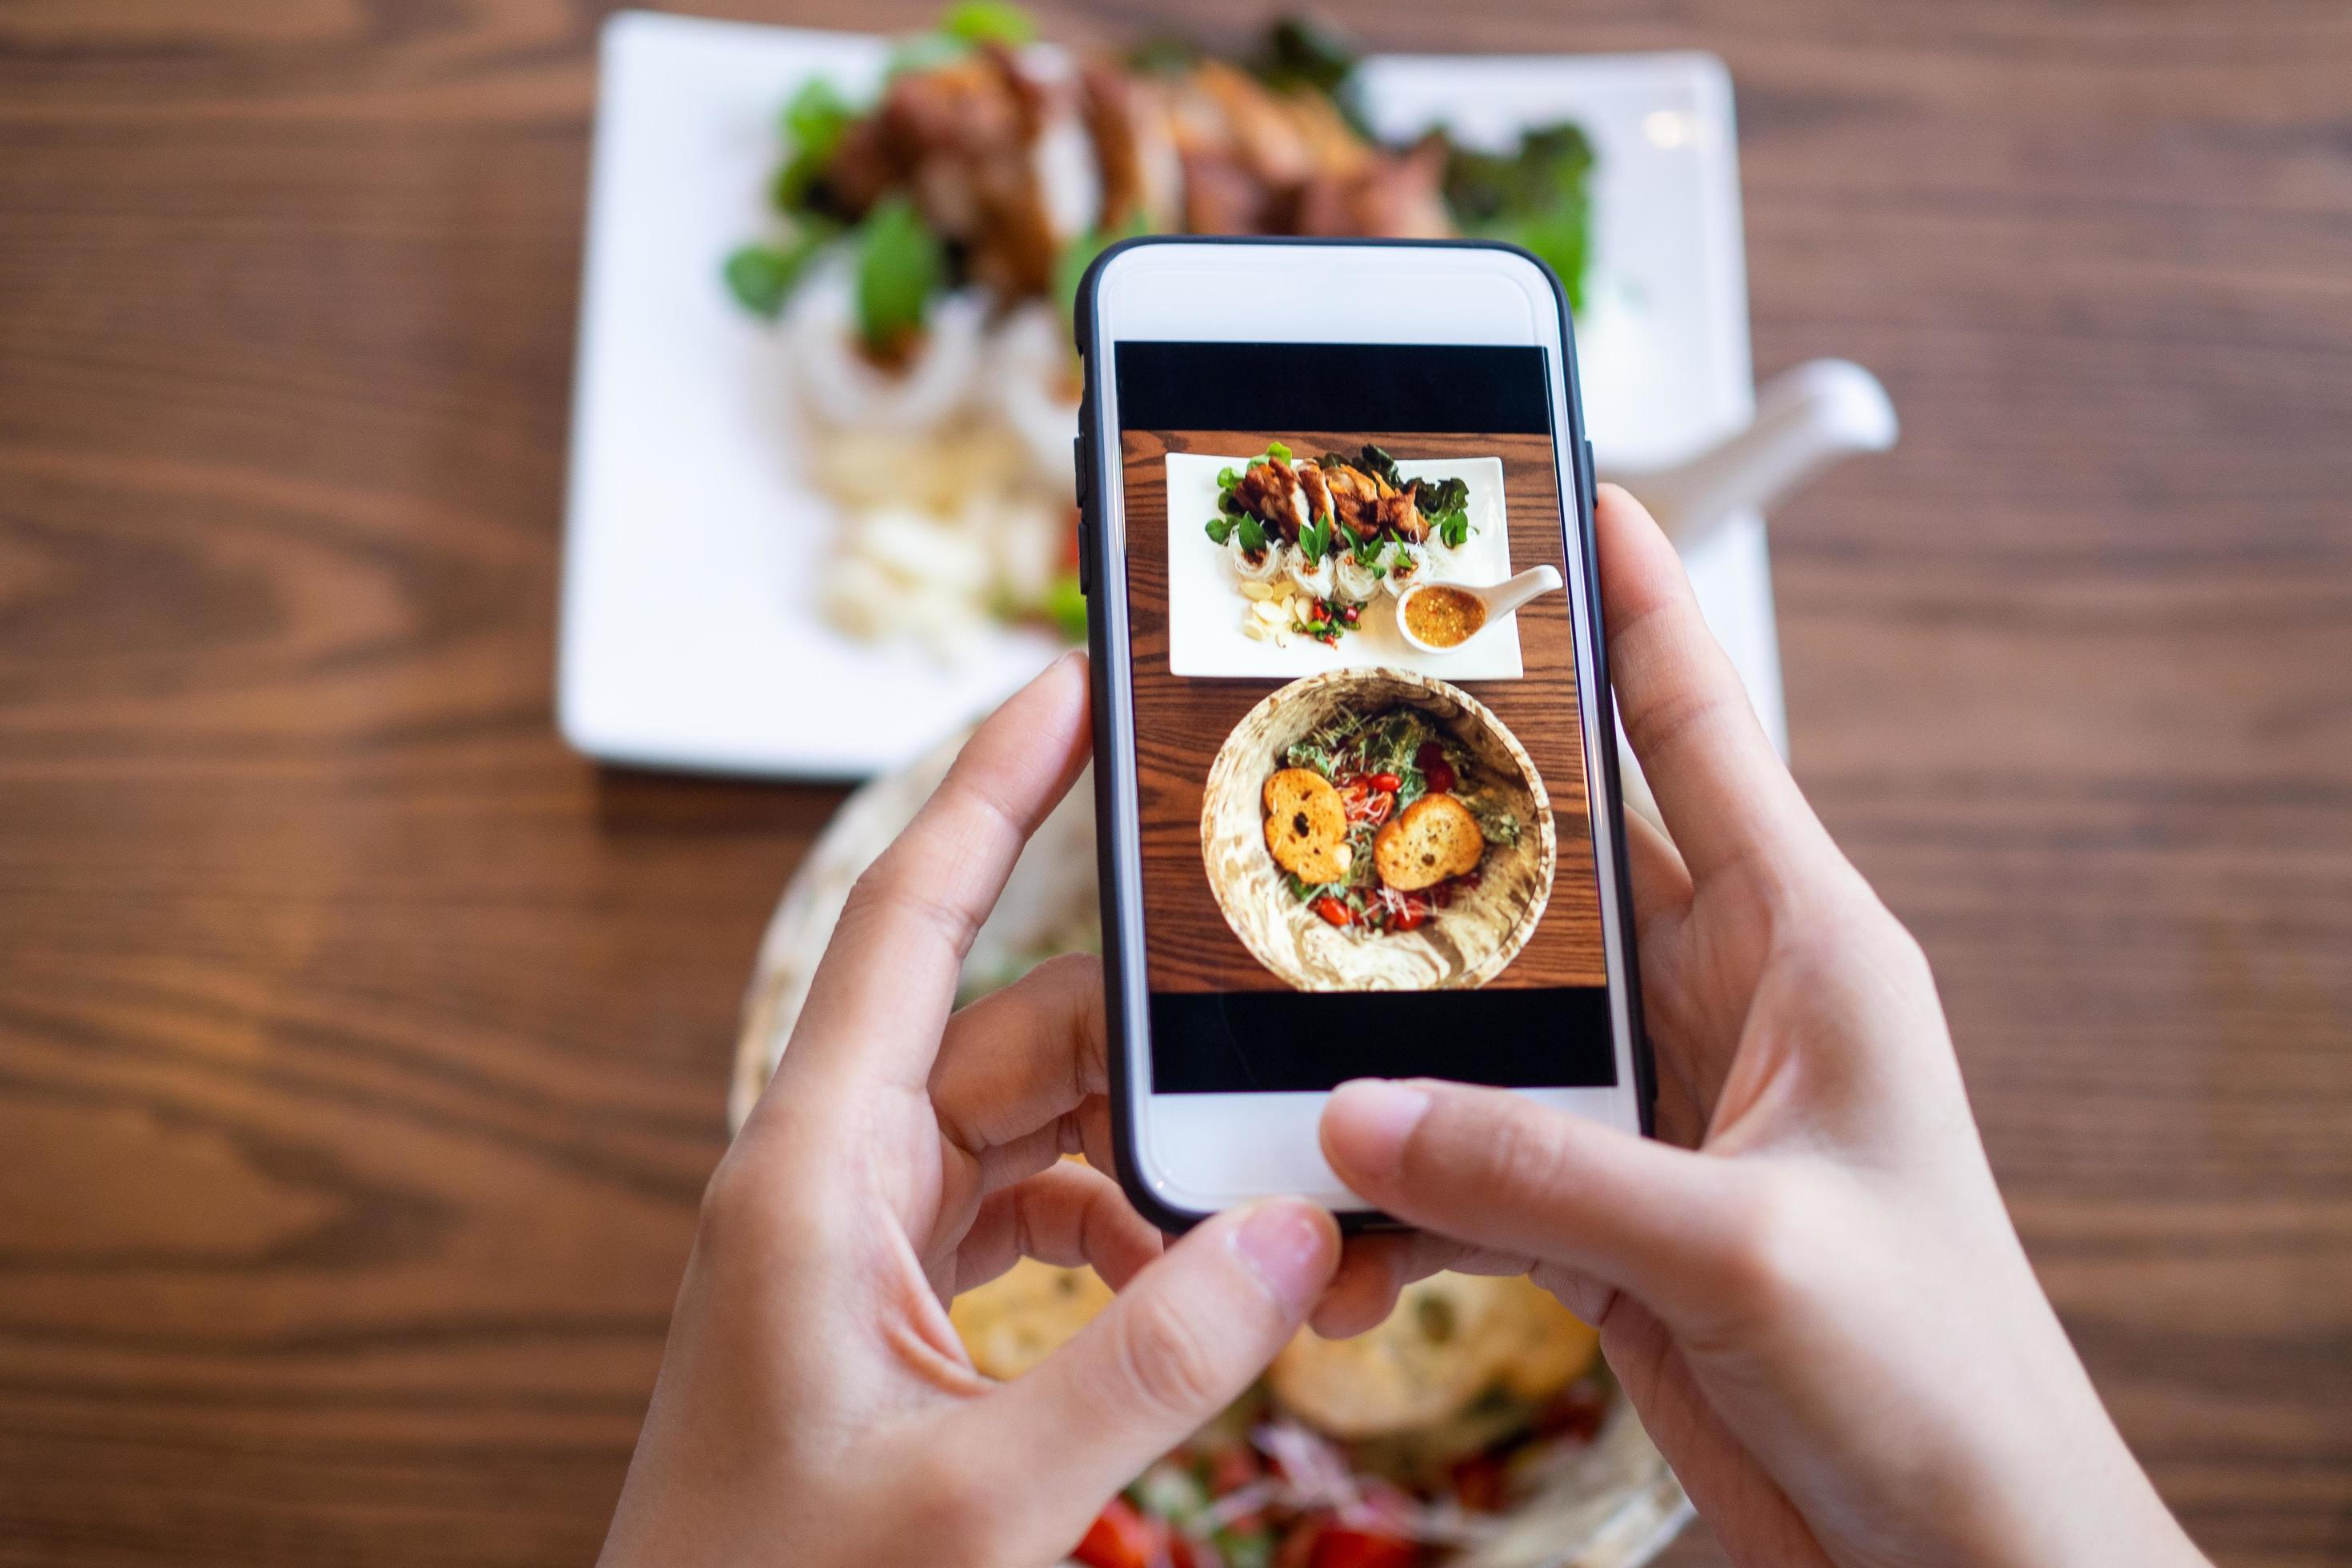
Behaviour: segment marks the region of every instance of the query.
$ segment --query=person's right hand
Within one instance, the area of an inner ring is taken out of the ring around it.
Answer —
[[[1507,1092],[1423,1081],[1352,1083],[1334,1093],[1322,1123],[1326,1156],[1352,1190],[1428,1235],[1360,1243],[1317,1326],[1342,1332],[1376,1321],[1397,1281],[1441,1267],[1531,1273],[1601,1331],[1605,1355],[1647,1428],[1734,1559],[1744,1563],[1941,1564],[2201,1563],[2116,1434],[2031,1270],[1985,1161],[1924,954],[1835,847],[1766,740],[1731,665],[1706,631],[1672,546],[1629,494],[1603,486],[1596,521],[1610,664],[1626,731],[1673,837],[1627,820],[1643,1003],[1659,1069],[1656,1142],[1552,1111]]]

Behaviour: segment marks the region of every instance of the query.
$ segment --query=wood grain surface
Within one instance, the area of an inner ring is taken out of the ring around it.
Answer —
[[[419,0],[18,0],[0,9],[0,1562],[96,1564],[581,1564],[594,1554],[649,1388],[700,1184],[718,1153],[736,1002],[768,907],[835,795],[600,772],[559,746],[549,716],[563,451],[598,4]],[[1566,3],[1372,0],[1346,13],[1378,45],[1402,50],[1712,48],[1737,80],[1758,365],[1844,353],[1882,373],[1906,421],[1899,449],[1835,474],[1772,522],[1796,771],[1832,827],[1933,956],[1992,1159],[2040,1271],[2125,1432],[2197,1538],[2230,1566],[2352,1563],[2352,13],[2338,0]],[[1055,35],[1108,42],[1180,24],[1234,40],[1264,16],[1259,0],[1147,0],[1097,13],[1045,5]],[[710,6],[816,26],[908,27],[926,2]],[[1698,1529],[1668,1553],[1676,1568],[1725,1561]]]
[[[1156,993],[1281,989],[1284,982],[1253,958],[1222,914],[1204,870],[1201,827],[1206,774],[1234,728],[1283,679],[1179,678],[1170,668],[1169,506],[1164,457],[1171,451],[1226,455],[1261,452],[1277,438],[1304,455],[1381,442],[1398,459],[1496,457],[1504,474],[1504,510],[1513,571],[1548,561],[1565,574],[1555,458],[1549,437],[1377,432],[1139,431],[1122,432],[1122,468],[1137,740],[1139,839],[1147,925],[1149,985]],[[1527,750],[1550,797],[1558,847],[1550,900],[1526,947],[1490,984],[1500,988],[1607,984],[1577,700],[1572,623],[1565,593],[1533,600],[1517,613],[1523,676],[1517,680],[1465,680],[1461,687],[1493,710]],[[1223,604],[1191,607],[1191,613],[1238,617],[1248,603],[1234,590]]]

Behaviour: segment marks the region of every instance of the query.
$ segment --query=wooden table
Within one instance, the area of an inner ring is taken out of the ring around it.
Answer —
[[[644,1402],[720,1120],[735,1003],[765,910],[835,796],[600,771],[562,750],[549,722],[552,611],[592,68],[592,5],[27,1],[0,11],[0,1561],[95,1563],[583,1563],[595,1550]],[[1990,1147],[2033,1255],[2124,1427],[2195,1533],[2229,1564],[2352,1562],[2352,15],[2337,0],[1981,6],[1710,1],[1661,10],[1503,0],[1440,8],[1391,0],[1353,12],[1367,34],[1402,49],[1713,47],[1738,81],[1759,365],[1843,353],[1882,372],[1906,421],[1900,450],[1836,475],[1773,525],[1797,768],[1829,820],[1935,957]],[[1258,6],[1161,3],[1055,30],[1125,37],[1157,13],[1239,30]],[[927,6],[832,3],[793,19],[915,24]],[[1696,1531],[1670,1561],[1722,1561]]]

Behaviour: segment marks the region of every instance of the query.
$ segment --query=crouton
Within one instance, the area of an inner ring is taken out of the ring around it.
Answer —
[[[1267,777],[1261,795],[1267,816],[1264,828],[1269,850],[1282,868],[1311,885],[1341,880],[1349,868],[1346,811],[1339,791],[1327,779],[1307,768],[1284,768]]]
[[[1472,812],[1451,795],[1424,795],[1379,831],[1373,845],[1375,868],[1382,882],[1401,891],[1417,891],[1475,868],[1485,851],[1485,837]]]

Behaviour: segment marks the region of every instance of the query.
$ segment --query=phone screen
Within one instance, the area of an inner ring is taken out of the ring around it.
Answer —
[[[1121,458],[1145,952],[1155,1094],[1325,1090],[1351,1077],[1429,1075],[1515,1088],[1609,1087],[1617,1081],[1577,652],[1566,473],[1557,459],[1544,348],[1123,341],[1113,346]]]

